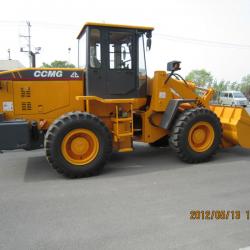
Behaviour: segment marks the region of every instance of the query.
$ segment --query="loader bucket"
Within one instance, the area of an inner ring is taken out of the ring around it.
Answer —
[[[239,145],[245,148],[250,148],[250,116],[247,111],[243,108],[239,107],[217,106],[210,106],[210,109],[217,115],[220,120],[222,124],[223,131],[223,135],[222,146],[229,147],[227,146]]]

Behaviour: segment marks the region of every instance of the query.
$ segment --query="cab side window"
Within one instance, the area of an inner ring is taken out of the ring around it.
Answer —
[[[100,34],[100,30],[96,29],[91,29],[90,32],[90,37],[89,54],[90,58],[89,59],[90,67],[93,68],[100,68],[101,66],[101,48],[100,39],[101,35]]]
[[[127,32],[110,32],[109,35],[109,68],[112,69],[132,69],[133,65],[132,64],[132,43],[133,37],[131,33]]]
[[[229,98],[233,98],[233,97],[232,93],[229,93]]]

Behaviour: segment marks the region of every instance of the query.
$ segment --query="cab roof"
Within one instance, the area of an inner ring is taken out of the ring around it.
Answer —
[[[85,31],[87,27],[91,26],[104,27],[115,28],[132,29],[140,30],[145,31],[151,31],[155,29],[153,27],[141,26],[124,25],[120,24],[113,24],[103,23],[87,22],[85,24],[77,37],[77,39],[80,39]]]

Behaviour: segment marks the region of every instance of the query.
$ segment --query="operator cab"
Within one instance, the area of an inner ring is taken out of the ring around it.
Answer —
[[[90,96],[96,96],[104,98],[133,98],[144,97],[146,96],[147,78],[147,74],[145,56],[146,45],[150,50],[151,42],[151,35],[153,28],[151,27],[130,26],[99,23],[86,23],[77,38],[78,40],[78,67],[85,68],[85,82],[86,90],[85,95]]]

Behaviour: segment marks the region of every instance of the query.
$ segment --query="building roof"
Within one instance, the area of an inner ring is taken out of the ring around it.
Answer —
[[[120,24],[114,24],[102,23],[88,22],[86,23],[85,24],[77,37],[77,39],[80,39],[84,32],[86,28],[86,27],[91,26],[96,26],[114,28],[134,29],[146,31],[151,31],[155,29],[153,27],[141,26],[124,25]]]
[[[0,71],[12,70],[14,69],[21,68],[25,68],[25,66],[21,64],[18,60],[0,60]]]

